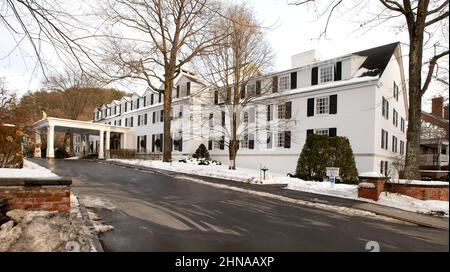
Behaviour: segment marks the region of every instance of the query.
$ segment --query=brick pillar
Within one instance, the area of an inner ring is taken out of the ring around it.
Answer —
[[[358,193],[358,197],[366,198],[378,201],[380,193],[384,191],[385,183],[387,179],[386,177],[366,177],[360,176],[359,179]],[[373,186],[363,186],[366,184],[373,184]]]
[[[441,97],[436,97],[432,99],[432,114],[437,117],[442,118],[443,118],[443,108],[444,98],[440,96]]]

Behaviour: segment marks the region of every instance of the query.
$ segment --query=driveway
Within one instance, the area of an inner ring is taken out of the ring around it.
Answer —
[[[189,181],[186,174],[171,174],[148,171],[140,171],[92,161],[80,160],[56,160],[34,159],[33,161],[50,169],[59,175],[73,178],[73,190],[81,199],[96,197],[106,200],[114,205],[115,209],[96,208],[95,212],[108,224],[114,226],[114,230],[100,235],[100,239],[105,251],[364,251],[367,241],[377,241],[380,245],[381,251],[448,251],[449,232],[445,231],[374,218],[345,215],[333,212],[229,190],[217,188]]]

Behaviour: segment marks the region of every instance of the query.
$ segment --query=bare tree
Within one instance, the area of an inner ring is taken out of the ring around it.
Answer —
[[[5,78],[0,78],[0,125],[6,118],[6,114],[8,109],[7,109],[10,104],[13,100],[14,98],[13,94],[9,91],[6,85],[6,81]]]
[[[171,115],[172,93],[174,86],[174,80],[180,74],[181,68],[198,56],[207,53],[212,45],[216,44],[218,37],[210,30],[216,23],[217,12],[219,7],[214,1],[206,0],[169,0],[165,1],[157,0],[146,1],[142,0],[119,0],[115,1],[107,1],[106,19],[110,24],[111,33],[107,36],[111,37],[105,47],[109,56],[105,63],[111,68],[108,75],[114,80],[123,79],[129,79],[142,80],[149,88],[164,94],[163,108],[164,122],[163,161],[171,160],[172,143],[171,134]]]
[[[229,147],[230,169],[236,169],[236,158],[239,147],[239,140],[243,143],[249,143],[248,135],[257,128],[251,124],[255,122],[255,115],[258,115],[258,98],[271,90],[272,83],[262,84],[262,80],[258,79],[271,65],[273,58],[271,49],[265,38],[264,29],[254,16],[253,11],[242,5],[235,5],[228,8],[219,22],[215,31],[225,38],[222,42],[213,47],[212,54],[203,57],[198,66],[203,78],[210,87],[209,103],[213,108],[217,108],[216,117],[221,111],[223,124],[226,117],[229,121],[229,126],[223,125],[218,127],[218,133],[224,135],[221,144]],[[208,113],[201,119],[207,122],[212,122]],[[217,127],[213,125],[207,125],[213,130]]]
[[[436,32],[448,33],[449,0],[405,0],[401,1],[389,0],[378,0],[382,7],[373,20],[369,19],[360,26],[367,26],[382,25],[387,21],[399,18],[403,18],[403,24],[400,28],[407,29],[409,36],[409,61],[408,65],[409,77],[407,89],[409,96],[409,101],[408,116],[409,122],[407,132],[407,144],[405,160],[405,178],[410,179],[416,179],[420,178],[419,169],[420,138],[422,103],[422,98],[428,89],[431,81],[436,76],[434,72],[440,61],[447,59],[449,54],[448,41],[444,34],[441,39],[434,43],[434,51],[429,59],[424,62],[424,53],[427,43]],[[327,16],[325,30],[321,33],[325,33],[328,27],[333,13],[337,11],[338,7],[349,1],[338,0],[334,0],[326,3],[325,11],[320,14]],[[318,0],[301,0],[291,3],[297,5],[313,4],[317,9]],[[353,1],[354,6],[359,6],[361,11],[364,7],[370,6],[368,1]],[[448,83],[448,79],[443,79],[438,76],[438,80]],[[440,25],[441,29],[437,29]]]

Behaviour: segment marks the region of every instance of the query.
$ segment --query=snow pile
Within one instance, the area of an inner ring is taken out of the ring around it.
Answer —
[[[316,181],[305,181],[300,179],[292,178],[283,178],[284,182],[288,184],[287,189],[295,190],[314,193],[320,194],[340,197],[347,198],[353,198],[357,197],[357,185],[341,184],[333,184],[329,182],[323,181],[324,182]]]
[[[97,215],[97,214],[91,211],[88,211],[88,215],[93,225],[96,232],[98,233],[102,233],[113,230],[114,228],[114,227],[110,225],[106,225],[102,223],[101,222],[102,218]]]
[[[395,207],[401,209],[409,211],[416,212],[433,215],[437,214],[441,214],[447,217],[449,216],[449,202],[446,201],[430,200],[423,201],[404,195],[386,192],[382,192],[379,197],[379,201],[377,203],[387,206]]]
[[[400,184],[419,185],[423,185],[436,186],[434,185],[443,186],[449,186],[449,184],[448,182],[438,181],[431,181],[413,180],[407,180],[402,179],[398,180],[394,180],[388,181],[391,183],[396,184]]]
[[[116,208],[112,203],[104,199],[97,197],[87,196],[83,196],[81,197],[82,205],[83,203],[86,207],[93,208],[103,208],[111,210],[115,210]]]
[[[375,188],[375,184],[366,182],[363,182],[359,184],[358,187],[360,188],[364,188],[371,189]]]
[[[0,252],[55,252],[78,251],[87,252],[91,250],[91,239],[82,222],[75,214],[71,215],[53,212],[13,210],[6,214],[12,219],[0,227]]]
[[[373,178],[386,177],[383,174],[376,172],[364,172],[359,174],[359,177]]]
[[[24,164],[23,168],[0,168],[0,178],[27,178],[48,179],[58,179],[59,177],[48,169],[24,159]]]

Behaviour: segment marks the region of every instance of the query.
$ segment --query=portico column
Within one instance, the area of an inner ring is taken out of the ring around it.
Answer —
[[[34,157],[39,158],[41,158],[41,140],[40,131],[38,130],[36,131],[35,132],[35,144]]]
[[[127,149],[128,147],[128,145],[127,140],[128,142],[128,136],[126,132],[124,132],[123,135],[123,144],[121,148],[123,149]]]
[[[110,157],[110,131],[106,131],[106,140],[105,144],[106,148],[105,146],[106,150],[106,159],[109,159]]]
[[[100,130],[99,144],[98,157],[100,159],[104,159],[104,130]]]
[[[50,158],[54,158],[54,125],[50,125],[48,126],[47,137],[47,158],[52,159]]]

